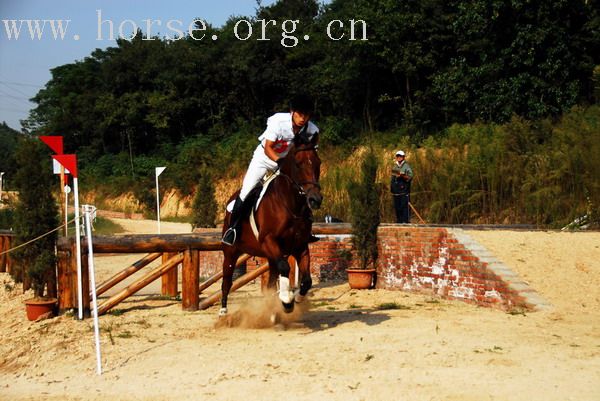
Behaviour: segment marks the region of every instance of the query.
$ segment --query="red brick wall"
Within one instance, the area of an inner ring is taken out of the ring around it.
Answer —
[[[524,298],[490,269],[487,264],[474,255],[455,239],[444,227],[381,225],[378,232],[379,244],[379,258],[377,264],[377,288],[383,289],[412,291],[429,293],[446,298],[457,299],[481,305],[508,308],[518,305],[524,305]],[[314,281],[347,280],[345,269],[358,266],[358,260],[351,250],[351,235],[329,235],[310,245],[311,259],[311,273]],[[200,276],[208,277],[222,267],[222,252],[202,252],[200,260]],[[247,270],[253,270],[265,262],[262,258],[251,258],[247,263]]]
[[[425,292],[429,292],[447,298],[459,299],[468,302],[486,306],[496,306],[506,308],[524,304],[524,299],[488,267],[487,263],[481,261],[454,238],[445,228],[431,227],[409,227],[389,225],[384,225],[379,227],[379,257],[377,269],[377,288]]]

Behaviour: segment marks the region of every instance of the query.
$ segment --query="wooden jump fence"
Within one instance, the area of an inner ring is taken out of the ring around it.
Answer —
[[[99,314],[104,314],[124,300],[161,277],[161,295],[174,297],[178,295],[178,271],[177,266],[181,265],[182,281],[181,291],[182,309],[190,311],[205,309],[219,301],[221,296],[220,289],[212,293],[200,301],[200,294],[222,278],[221,269],[204,281],[200,283],[200,259],[205,251],[221,251],[220,234],[210,233],[169,234],[156,235],[152,234],[105,236],[94,236],[93,241],[93,254],[146,254],[137,261],[98,285],[96,289],[98,297],[161,257],[162,263],[146,273],[140,278],[106,299],[99,301]],[[62,237],[58,240],[57,247],[58,261],[57,265],[58,307],[60,312],[77,309],[77,252],[75,239]],[[82,284],[83,306],[85,314],[89,314],[91,295],[88,270],[87,245],[86,241],[82,241]],[[268,264],[263,264],[258,268],[243,275],[234,282],[231,291],[235,291],[268,271]],[[314,232],[318,234],[346,234],[350,232],[350,224],[315,225]],[[14,233],[0,229],[0,253],[9,250],[14,242]],[[11,261],[10,254],[1,254],[0,259],[0,272],[10,272]],[[251,256],[243,255],[237,262],[238,266],[247,261]]]

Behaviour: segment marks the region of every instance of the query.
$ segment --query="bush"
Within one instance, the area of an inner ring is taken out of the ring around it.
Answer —
[[[348,191],[350,195],[350,204],[353,236],[352,241],[360,261],[360,268],[367,269],[371,265],[374,267],[378,257],[377,242],[377,230],[380,223],[380,197],[381,189],[376,183],[376,179],[378,166],[377,157],[371,147],[365,156],[361,166],[360,182],[352,181],[348,187]]]
[[[37,140],[22,141],[17,151],[16,157],[18,168],[15,178],[15,184],[19,192],[19,200],[17,204],[14,217],[15,233],[15,245],[20,245],[46,234],[58,226],[58,209],[52,194],[54,179],[52,172],[51,159],[44,146]],[[55,255],[55,247],[58,233],[55,231],[15,251],[13,255],[14,265],[11,274],[16,282],[24,282],[25,289],[32,285],[36,297],[43,297],[46,284],[50,293],[56,293],[49,287],[56,284]]]
[[[208,228],[215,227],[216,214],[217,210],[217,204],[215,198],[215,190],[212,179],[212,175],[206,167],[201,170],[201,176],[192,205],[192,230],[199,227],[204,228]]]
[[[14,223],[14,210],[9,208],[4,208],[6,209],[0,209],[0,229],[6,230],[10,230],[13,227]]]

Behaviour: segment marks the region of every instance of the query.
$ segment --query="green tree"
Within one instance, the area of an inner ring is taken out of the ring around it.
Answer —
[[[192,209],[192,229],[197,228],[206,228],[215,227],[216,214],[217,210],[217,204],[215,198],[215,190],[212,176],[207,168],[202,168],[200,174],[200,180],[193,200]]]
[[[358,255],[362,269],[367,269],[370,265],[374,266],[378,257],[377,242],[377,230],[380,223],[380,196],[381,190],[376,182],[376,178],[378,166],[377,158],[372,148],[370,148],[361,164],[361,169],[359,181],[350,182],[348,190],[350,197],[350,208],[352,227],[352,241]]]
[[[45,146],[36,139],[31,139],[21,142],[17,151],[16,158],[18,169],[15,179],[15,185],[19,193],[19,200],[16,207],[14,218],[14,227],[16,236],[15,245],[20,245],[39,237],[50,232],[58,226],[58,208],[52,194],[52,188],[54,181],[50,156]],[[56,296],[55,246],[58,233],[55,231],[15,251],[14,258],[14,268],[11,273],[15,281],[24,283],[25,290],[31,285],[37,297],[42,297],[46,294]]]
[[[4,172],[5,174],[3,178],[3,190],[7,190],[7,182],[9,186],[16,171],[15,162],[15,154],[18,142],[21,136],[18,131],[11,129],[4,121],[0,126],[0,172]]]

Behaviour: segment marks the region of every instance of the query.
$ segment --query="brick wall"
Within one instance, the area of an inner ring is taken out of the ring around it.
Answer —
[[[528,306],[521,292],[513,289],[483,261],[466,248],[445,228],[439,227],[394,225],[380,225],[378,233],[379,243],[379,258],[377,264],[377,288],[384,289],[422,292],[447,298],[460,300],[485,306],[492,306],[507,309],[516,306]],[[358,266],[358,260],[351,250],[351,235],[347,234],[323,235],[321,240],[310,245],[311,257],[311,274],[315,282],[347,279],[345,269]],[[203,252],[200,259],[200,276],[210,276],[222,267],[222,252]],[[247,270],[254,269],[266,262],[261,258],[251,258],[246,265]]]
[[[469,250],[444,228],[438,227],[412,227],[388,225],[382,225],[379,229],[379,257],[377,269],[377,288],[423,292],[427,292],[446,298],[457,299],[485,306],[495,306],[503,308],[510,308],[516,306],[526,306],[524,297],[517,291],[512,289],[505,281]]]

